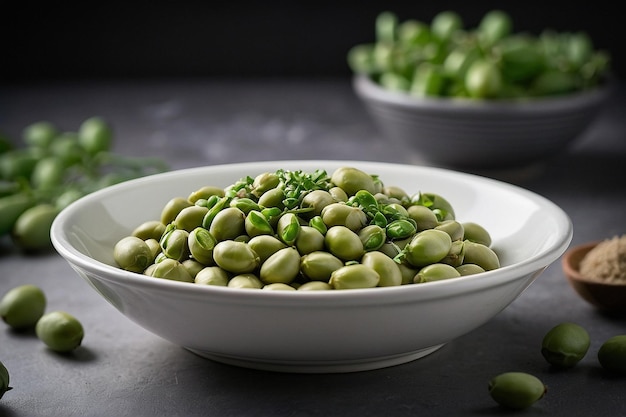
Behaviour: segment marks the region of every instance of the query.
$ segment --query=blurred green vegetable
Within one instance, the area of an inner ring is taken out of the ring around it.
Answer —
[[[167,164],[162,159],[146,157],[126,157],[112,152],[114,133],[111,124],[101,117],[92,117],[83,121],[76,131],[62,131],[50,121],[39,121],[26,126],[22,132],[22,147],[15,144],[5,135],[0,135],[0,237],[10,235],[15,246],[26,252],[45,251],[52,247],[49,234],[51,224],[59,211],[80,197],[107,186],[131,179],[168,170]]]
[[[606,81],[610,70],[611,58],[607,51],[595,49],[592,40],[586,32],[559,32],[547,29],[536,35],[525,32],[514,32],[512,16],[502,10],[492,10],[486,13],[475,28],[467,28],[460,15],[452,10],[444,10],[434,16],[430,24],[414,19],[401,22],[395,14],[389,11],[381,12],[375,20],[375,42],[355,45],[347,52],[347,62],[353,73],[366,75],[386,89],[418,96],[461,97],[477,99],[508,99],[549,96],[570,93],[594,87]]]

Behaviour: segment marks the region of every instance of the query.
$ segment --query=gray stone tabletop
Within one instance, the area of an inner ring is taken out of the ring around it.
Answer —
[[[15,417],[66,416],[419,416],[491,416],[511,414],[497,406],[487,393],[487,380],[503,371],[520,370],[535,374],[549,386],[547,396],[519,415],[538,416],[626,416],[626,378],[609,377],[601,371],[596,356],[600,344],[611,336],[626,333],[626,316],[602,314],[577,296],[567,282],[557,260],[511,305],[482,327],[451,342],[433,354],[413,362],[379,370],[342,374],[298,374],[266,372],[224,365],[197,356],[142,329],[106,302],[55,253],[35,256],[19,253],[5,237],[0,242],[0,294],[24,282],[39,285],[47,294],[49,308],[70,311],[82,321],[86,332],[82,346],[71,355],[59,355],[47,350],[33,334],[0,329],[0,359],[10,371],[12,388],[0,401],[0,416]],[[46,118],[67,130],[76,129],[81,121],[97,114],[109,120],[116,130],[115,152],[131,155],[163,157],[173,169],[246,161],[300,159],[349,159],[429,165],[411,145],[384,140],[352,92],[349,79],[225,79],[91,83],[74,82],[0,87],[0,129],[16,138],[27,124]],[[508,172],[475,172],[529,189],[552,200],[566,211],[575,226],[572,245],[626,233],[626,89],[620,87],[595,124],[565,152],[542,165]],[[588,355],[574,369],[558,372],[550,368],[539,352],[544,333],[562,321],[576,322],[588,329],[592,340]]]

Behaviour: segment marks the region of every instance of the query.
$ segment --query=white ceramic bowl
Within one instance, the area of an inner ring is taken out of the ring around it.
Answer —
[[[542,197],[521,188],[486,178],[436,168],[353,161],[278,161],[202,167],[165,173],[130,181],[95,192],[73,203],[59,214],[52,225],[51,236],[55,248],[96,291],[132,321],[163,338],[213,360],[253,368],[292,372],[346,372],[373,369],[404,363],[421,357],[484,324],[515,300],[545,268],[563,254],[572,237],[572,226],[569,218],[559,207]],[[243,177],[281,168],[311,172],[322,167],[330,173],[341,166],[355,166],[371,174],[378,174],[385,184],[403,187],[409,193],[434,192],[446,197],[455,208],[457,220],[479,222],[489,231],[502,268],[477,275],[430,283],[372,289],[294,292],[249,290],[199,285],[149,277],[117,269],[112,256],[114,244],[142,222],[159,218],[162,207],[172,197],[185,196],[204,185],[228,186]]]
[[[448,167],[465,168],[517,168],[543,162],[562,152],[588,129],[609,97],[611,90],[610,85],[588,91],[552,98],[538,98],[521,101],[456,99],[450,98],[419,98],[402,93],[385,90],[366,76],[360,75],[353,78],[353,88],[385,138],[398,141],[413,147],[425,160]]]

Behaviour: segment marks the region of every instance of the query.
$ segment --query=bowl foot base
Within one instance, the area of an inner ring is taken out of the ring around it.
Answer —
[[[225,355],[189,348],[186,349],[202,357],[222,363],[235,366],[260,370],[290,373],[344,373],[364,371],[379,369],[407,363],[419,359],[432,353],[441,348],[444,344],[434,346],[407,353],[382,357],[359,359],[360,360],[330,361],[284,361],[264,360],[247,358]]]

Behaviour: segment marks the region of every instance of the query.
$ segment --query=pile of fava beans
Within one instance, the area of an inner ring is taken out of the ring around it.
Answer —
[[[523,99],[568,94],[593,88],[606,82],[611,68],[610,52],[595,47],[590,36],[584,31],[561,32],[548,28],[537,34],[526,31],[516,31],[512,17],[502,9],[486,12],[476,27],[467,27],[460,14],[451,10],[444,10],[435,15],[430,22],[414,19],[400,20],[394,12],[386,11],[379,14],[375,22],[375,41],[354,46],[347,52],[347,61],[353,73],[366,75],[387,90],[401,92],[418,97],[442,97],[484,99]]]
[[[456,221],[453,206],[442,196],[428,191],[410,195],[398,187],[384,185],[379,177],[353,167],[340,167],[330,174],[321,169],[314,172],[279,170],[246,177],[225,188],[207,185],[184,197],[173,197],[162,209],[160,218],[137,225],[131,234],[119,240],[114,247],[114,259],[120,268],[152,277],[208,285],[290,291],[370,288],[422,283],[484,272],[501,267],[498,256],[491,248],[491,237],[487,230],[477,223]]]

